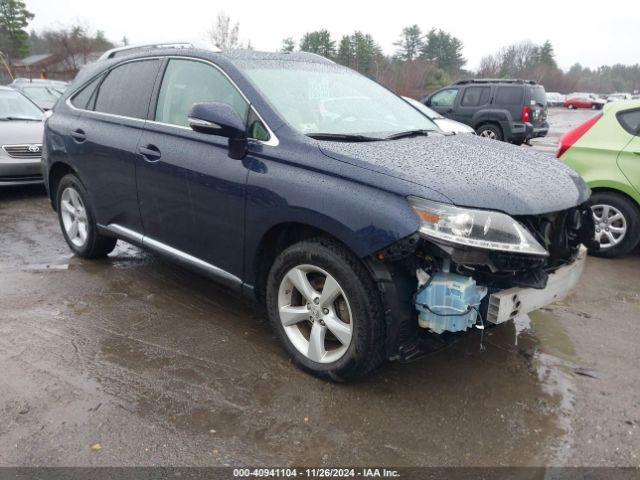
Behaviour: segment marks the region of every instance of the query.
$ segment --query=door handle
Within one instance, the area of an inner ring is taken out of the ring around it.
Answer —
[[[78,143],[82,143],[87,140],[86,139],[86,134],[83,129],[77,128],[79,129],[74,130],[71,132],[71,136],[77,144]]]
[[[159,149],[154,145],[150,144],[146,146],[139,148],[139,152],[146,161],[151,162],[157,162],[161,157],[161,153]]]

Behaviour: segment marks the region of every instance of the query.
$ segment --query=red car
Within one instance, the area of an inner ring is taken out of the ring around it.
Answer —
[[[565,108],[574,109],[579,108],[602,109],[605,102],[586,97],[574,97],[566,100],[563,105]]]

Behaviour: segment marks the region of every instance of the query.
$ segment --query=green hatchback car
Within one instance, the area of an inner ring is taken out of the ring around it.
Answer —
[[[600,250],[597,254],[606,257],[614,257],[626,254],[633,250],[640,241],[640,101],[625,101],[608,104],[601,113],[591,118],[576,128],[564,134],[560,141],[557,156],[579,173],[592,189],[592,207],[596,228],[596,239],[600,244]]]

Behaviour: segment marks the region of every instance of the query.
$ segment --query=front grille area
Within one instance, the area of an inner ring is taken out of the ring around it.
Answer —
[[[40,158],[42,154],[42,144],[26,144],[22,145],[3,145],[2,147],[5,152],[12,158],[26,159],[33,159]]]

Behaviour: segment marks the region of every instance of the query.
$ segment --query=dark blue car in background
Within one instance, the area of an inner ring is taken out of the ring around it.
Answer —
[[[67,90],[46,121],[43,160],[45,183],[68,245],[79,257],[94,258],[110,254],[118,238],[157,252],[264,303],[276,333],[297,365],[323,378],[346,380],[367,374],[386,359],[409,360],[422,353],[444,345],[472,328],[497,324],[561,298],[578,282],[584,263],[584,247],[594,235],[586,185],[576,173],[552,157],[469,135],[445,135],[424,115],[395,94],[363,76],[315,55],[302,53],[215,52],[183,48],[150,50],[101,61],[84,70]]]

